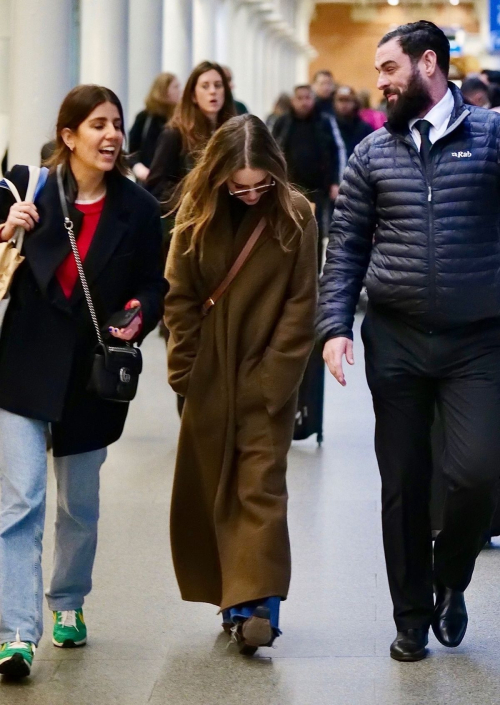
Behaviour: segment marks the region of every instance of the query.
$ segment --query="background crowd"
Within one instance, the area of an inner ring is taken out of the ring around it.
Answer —
[[[283,92],[278,97],[265,122],[285,155],[291,181],[314,205],[321,240],[327,235],[336,196],[347,162],[357,145],[368,135],[383,126],[386,120],[386,102],[383,96],[375,102],[367,89],[358,91],[347,83],[336,80],[332,72],[326,68],[315,72],[310,84],[296,85],[291,94]],[[207,69],[218,68],[216,64],[204,62],[193,71],[184,90],[176,76],[171,73],[161,73],[154,81],[145,99],[145,109],[138,114],[129,133],[128,146],[130,165],[137,180],[142,183],[164,204],[163,211],[169,213],[168,203],[183,177],[194,165],[195,157],[211,134],[202,120],[195,125],[196,110],[192,108],[191,97],[199,77]],[[500,71],[486,70],[452,78],[460,88],[466,103],[496,111],[500,111]],[[236,114],[251,112],[251,106],[246,106],[235,98],[232,70],[228,67],[221,67],[232,95]],[[220,125],[229,116],[227,100],[223,112],[217,117]],[[190,122],[192,135],[188,140],[185,125]],[[321,242],[318,251],[318,267],[322,265]],[[173,226],[173,219],[166,218],[168,227]],[[209,106],[207,116],[212,112]]]

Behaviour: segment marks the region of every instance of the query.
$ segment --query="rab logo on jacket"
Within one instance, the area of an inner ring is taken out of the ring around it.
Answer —
[[[452,157],[459,158],[468,158],[472,157],[472,153],[469,151],[463,152],[465,151],[460,151],[458,152],[454,152],[452,153]]]

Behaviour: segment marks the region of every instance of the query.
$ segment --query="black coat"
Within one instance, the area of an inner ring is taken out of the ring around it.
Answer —
[[[372,304],[402,318],[408,323],[427,330],[446,329],[500,316],[500,114],[464,104],[459,90],[450,83],[455,104],[446,133],[431,147],[429,164],[426,170],[409,131],[398,133],[385,126],[367,137],[355,150],[348,164],[336,203],[321,288],[318,331],[322,340],[337,336],[352,336],[352,325],[356,306],[364,279]]]
[[[358,116],[348,119],[336,116],[336,118],[340,133],[346,148],[346,155],[347,159],[351,156],[356,146],[366,137],[374,131],[372,127]]]
[[[155,196],[162,205],[162,212],[168,213],[174,204],[177,188],[181,181],[194,166],[194,159],[184,150],[180,130],[167,126],[162,133],[158,141],[149,176],[145,185],[147,190]]]
[[[338,168],[339,156],[329,117],[315,110],[307,119],[299,119],[293,111],[278,118],[272,129],[272,133],[285,156],[288,167],[290,180],[306,193],[321,191],[328,196],[330,187],[338,181]],[[300,153],[295,150],[295,146],[300,148]]]
[[[27,417],[52,422],[54,456],[62,456],[85,452],[105,447],[121,436],[129,404],[104,401],[86,392],[93,352],[97,339],[79,280],[69,301],[65,296],[55,275],[58,267],[70,252],[70,243],[64,227],[55,174],[51,174],[36,203],[41,220],[33,232],[27,234],[23,254],[27,257],[15,274],[9,305],[0,337],[0,408]],[[99,322],[102,326],[114,312],[121,310],[132,297],[140,300],[144,316],[140,342],[156,325],[161,316],[166,285],[162,272],[160,219],[158,205],[149,194],[124,176],[113,173],[108,175],[105,205],[84,266]],[[26,167],[15,166],[9,176],[24,196],[27,187],[28,172]],[[0,188],[0,222],[4,222],[14,200],[9,191]],[[70,215],[74,223],[77,236],[84,216],[69,203]]]
[[[128,146],[129,154],[128,160],[131,165],[141,163],[149,168],[153,160],[158,140],[164,129],[166,121],[163,117],[149,113],[145,109],[137,115],[129,134],[129,142]]]

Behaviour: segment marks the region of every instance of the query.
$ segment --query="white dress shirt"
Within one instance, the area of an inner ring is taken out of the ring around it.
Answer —
[[[430,143],[434,144],[445,132],[448,127],[452,112],[454,108],[454,100],[450,89],[448,88],[447,92],[441,100],[422,118],[416,118],[409,121],[409,127],[411,135],[419,151],[421,144],[421,136],[415,125],[420,119],[424,119],[432,124],[429,134]]]

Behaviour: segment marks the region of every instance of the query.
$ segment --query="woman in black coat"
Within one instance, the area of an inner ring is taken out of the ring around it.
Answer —
[[[97,540],[99,470],[106,456],[106,447],[121,436],[129,404],[104,400],[87,389],[97,339],[71,250],[59,195],[55,167],[61,163],[68,209],[100,326],[104,326],[112,314],[141,306],[136,316],[126,328],[111,328],[108,335],[140,343],[159,321],[166,285],[162,274],[160,210],[152,196],[128,179],[122,151],[124,114],[116,94],[97,86],[78,86],[66,97],[59,112],[56,150],[52,159],[52,170],[34,205],[26,202],[16,203],[7,188],[0,188],[0,238],[8,240],[20,224],[27,231],[23,253],[26,258],[15,274],[0,339],[0,478],[2,485],[0,516],[0,672],[17,678],[29,674],[35,648],[42,634],[42,599],[41,556],[46,487],[45,433],[50,423],[58,491],[58,503],[53,574],[47,595],[50,609],[54,612],[53,643],[57,646],[83,646],[86,642],[86,629],[82,613],[83,600],[91,588],[91,576]],[[8,175],[23,199],[28,181],[28,167],[16,166]]]

